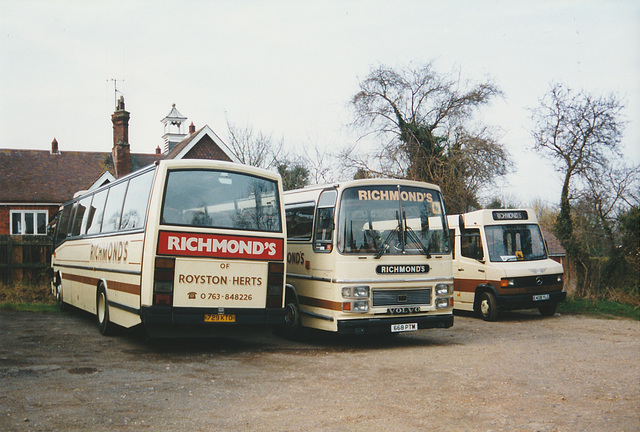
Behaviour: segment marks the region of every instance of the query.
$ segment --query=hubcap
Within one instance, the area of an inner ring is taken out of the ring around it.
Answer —
[[[489,304],[487,300],[483,300],[481,303],[481,310],[484,315],[488,315],[490,309]]]
[[[295,308],[295,306],[291,304],[287,304],[287,307],[285,315],[285,321],[287,325],[291,326],[295,326],[296,324],[296,320],[297,316]]]
[[[99,297],[98,304],[98,315],[100,322],[103,322],[105,317],[105,303],[104,294],[101,293]]]

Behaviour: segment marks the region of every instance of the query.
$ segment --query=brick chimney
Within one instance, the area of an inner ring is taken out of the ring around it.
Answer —
[[[57,141],[56,138],[54,138],[51,144],[52,145],[51,150],[51,154],[59,154],[59,146]]]
[[[196,130],[195,126],[193,122],[192,121],[188,128],[189,132],[190,135],[194,134]]]
[[[116,111],[112,114],[113,132],[113,143],[112,154],[116,179],[131,173],[131,167],[130,146],[128,142],[128,128],[130,113],[125,110],[124,96],[120,96],[116,107]]]

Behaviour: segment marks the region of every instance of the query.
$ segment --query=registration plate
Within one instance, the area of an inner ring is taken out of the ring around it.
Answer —
[[[231,323],[236,321],[236,316],[232,314],[205,314],[204,317],[204,321],[207,322],[218,322],[218,323],[222,322]]]
[[[417,323],[407,323],[405,324],[392,324],[391,327],[391,332],[399,332],[414,331],[418,330],[418,326]]]
[[[533,295],[533,301],[539,301],[548,300],[550,299],[550,295],[548,294],[544,294],[540,295]]]

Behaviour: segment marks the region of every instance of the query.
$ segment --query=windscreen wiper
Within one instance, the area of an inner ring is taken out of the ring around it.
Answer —
[[[406,214],[407,213],[403,212],[404,223],[406,232],[408,237],[421,248],[427,258],[431,258],[431,256],[428,250],[428,247],[424,245],[418,236],[412,228],[407,224],[406,219]]]
[[[411,228],[407,226],[406,229],[408,236],[413,242],[417,244],[424,253],[427,258],[431,258],[431,256],[428,250],[428,247],[424,245],[415,232]]]
[[[398,223],[394,229],[389,233],[375,257],[375,259],[379,259],[384,253],[387,249],[392,238],[394,234],[398,234],[399,241],[402,242],[401,235],[401,224],[398,212],[396,210],[396,220]]]

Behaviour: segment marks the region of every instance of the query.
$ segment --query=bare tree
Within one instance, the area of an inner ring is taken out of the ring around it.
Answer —
[[[621,119],[624,105],[615,95],[594,96],[584,91],[576,92],[560,84],[555,84],[541,100],[538,107],[531,110],[535,126],[533,133],[535,148],[551,156],[556,162],[556,168],[563,176],[561,199],[555,230],[572,261],[569,274],[577,290],[578,295],[586,296],[607,294],[609,290],[623,288],[627,284],[637,291],[637,282],[629,282],[625,275],[638,273],[638,269],[630,265],[629,255],[638,251],[621,247],[624,243],[624,232],[621,221],[640,203],[638,195],[639,168],[626,166],[622,158],[620,147],[626,122]]]
[[[472,84],[463,89],[461,79],[438,74],[430,63],[420,67],[395,70],[386,66],[380,66],[371,70],[367,78],[360,82],[360,90],[351,100],[355,115],[354,125],[365,132],[364,137],[375,136],[380,139],[381,145],[371,153],[363,157],[355,154],[354,148],[342,152],[341,159],[363,175],[396,177],[433,182],[441,186],[449,208],[455,211],[464,211],[473,206],[478,206],[477,196],[480,189],[489,185],[496,176],[505,174],[507,169],[508,153],[497,141],[487,127],[478,127],[474,130],[470,125],[473,114],[493,98],[502,94],[498,88],[490,83]]]
[[[282,152],[283,144],[283,139],[275,145],[271,136],[267,136],[260,131],[256,132],[251,126],[237,126],[231,123],[227,118],[228,136],[228,140],[231,150],[238,159],[244,164],[267,169],[276,167],[278,155]]]
[[[572,241],[573,228],[571,215],[572,181],[576,177],[583,180],[607,165],[610,160],[621,157],[619,148],[625,123],[619,118],[624,106],[614,95],[603,97],[595,97],[585,92],[575,92],[561,84],[556,84],[551,87],[550,92],[541,99],[538,107],[531,110],[535,124],[533,134],[536,149],[548,154],[557,161],[556,169],[564,176],[557,230],[560,241],[571,255],[579,253]]]
[[[336,168],[340,165],[337,160],[337,155],[329,151],[327,146],[314,145],[312,151],[307,152],[305,156],[306,164],[310,171],[310,175],[312,182],[317,184],[322,183],[328,183],[336,180],[340,180],[341,175],[340,170]]]
[[[603,264],[597,273],[598,277],[596,281],[600,287],[605,288],[610,287],[616,283],[616,274],[621,271],[625,261],[625,251],[621,246],[624,242],[620,227],[621,216],[625,214],[632,208],[640,206],[640,202],[637,191],[640,180],[640,168],[623,166],[617,167],[606,165],[588,171],[585,175],[586,185],[582,194],[582,198],[586,207],[584,213],[590,215],[593,222],[588,232],[583,232],[583,236],[594,238],[593,247],[586,250],[591,251],[590,255],[604,260]]]
[[[275,169],[280,173],[283,179],[284,185],[286,190],[305,186],[311,182],[320,183],[332,181],[334,176],[333,169],[333,154],[329,152],[326,146],[321,149],[318,144],[305,146],[305,152],[301,154],[284,150],[284,139],[275,144],[271,136],[266,135],[260,131],[255,131],[253,127],[247,125],[243,126],[234,125],[227,120],[229,146],[236,157],[244,164],[269,169]]]

